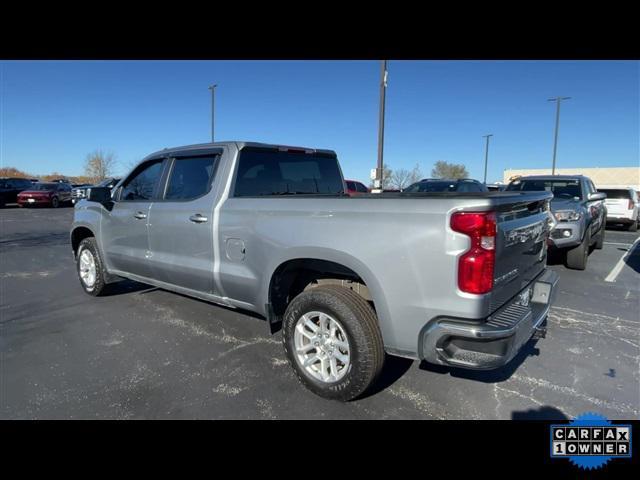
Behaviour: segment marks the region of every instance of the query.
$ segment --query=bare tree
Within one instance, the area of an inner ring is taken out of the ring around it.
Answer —
[[[437,161],[434,166],[431,172],[432,177],[437,178],[453,179],[462,178],[467,178],[469,175],[467,171],[465,166],[461,164],[457,164],[449,163],[445,161]]]
[[[389,181],[391,187],[399,190],[403,190],[410,185],[420,180],[422,174],[419,165],[420,164],[416,164],[412,170],[402,169],[395,170],[391,173]]]
[[[112,175],[116,166],[115,155],[111,152],[104,152],[99,149],[86,156],[84,170],[86,176],[92,178],[94,182],[99,182]]]

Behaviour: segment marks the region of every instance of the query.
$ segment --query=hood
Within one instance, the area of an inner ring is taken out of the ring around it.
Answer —
[[[563,210],[576,210],[579,208],[581,201],[579,200],[570,199],[562,198],[558,198],[554,197],[550,203],[550,208],[552,212]]]

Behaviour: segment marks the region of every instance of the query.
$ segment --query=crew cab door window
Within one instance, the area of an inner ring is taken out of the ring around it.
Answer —
[[[158,159],[139,166],[137,170],[124,184],[119,198],[122,201],[139,201],[150,200],[153,198],[155,190],[161,177],[163,161],[162,159]]]
[[[180,158],[175,160],[170,174],[165,196],[165,200],[189,200],[197,198],[207,193],[210,189],[216,163],[217,157],[211,156],[204,157]]]

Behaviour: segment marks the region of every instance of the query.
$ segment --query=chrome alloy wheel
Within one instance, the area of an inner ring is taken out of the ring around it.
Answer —
[[[90,250],[84,249],[81,253],[79,261],[79,270],[80,276],[84,284],[89,288],[93,287],[96,281],[96,268],[95,259],[93,255]]]
[[[329,315],[318,311],[312,311],[301,316],[296,323],[295,328],[294,343],[296,359],[301,367],[314,379],[327,383],[336,382],[343,378],[349,370],[350,364],[350,349],[349,342],[344,329],[338,321]]]

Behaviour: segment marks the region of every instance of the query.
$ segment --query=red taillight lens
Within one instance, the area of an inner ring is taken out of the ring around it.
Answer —
[[[458,267],[458,287],[464,292],[476,294],[484,294],[492,290],[493,284],[495,257],[496,217],[494,212],[456,212],[451,217],[451,228],[455,231],[467,235],[471,241],[470,249],[460,257]]]
[[[634,203],[633,199],[629,199],[628,204],[628,209],[631,210],[634,208]]]

